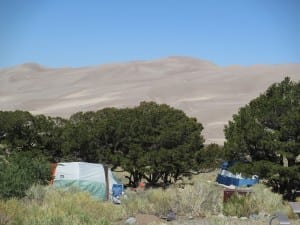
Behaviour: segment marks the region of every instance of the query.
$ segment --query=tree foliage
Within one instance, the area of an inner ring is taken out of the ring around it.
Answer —
[[[131,185],[137,185],[140,180],[144,178],[150,183],[154,184],[163,179],[165,183],[177,180],[183,173],[196,166],[194,156],[203,146],[204,141],[201,135],[202,125],[193,118],[189,118],[181,111],[164,104],[160,105],[153,102],[142,102],[138,107],[121,109],[107,108],[96,112],[78,113],[71,116],[69,124],[66,127],[64,135],[67,140],[63,149],[64,153],[73,157],[79,157],[86,161],[102,162],[113,166],[114,167],[120,166],[131,174],[128,177]]]
[[[285,78],[281,83],[276,83],[270,86],[265,93],[261,95],[239,110],[237,114],[233,115],[233,119],[225,128],[225,135],[226,139],[225,148],[227,156],[230,160],[237,159],[248,159],[254,163],[249,170],[269,180],[273,187],[283,193],[289,193],[298,186],[300,182],[299,163],[297,163],[296,158],[300,153],[300,82],[292,82],[289,78]]]
[[[215,142],[204,147],[201,151],[197,152],[196,157],[197,158],[195,158],[200,170],[205,172],[206,171],[214,170],[215,169],[220,167],[220,165],[225,158],[225,153],[223,147],[224,146],[220,146],[217,144]]]
[[[66,120],[59,118],[52,118],[41,115],[34,116],[28,112],[24,111],[13,111],[15,112],[0,111],[0,148],[5,149],[5,151],[9,153],[16,152],[23,152],[37,150],[43,154],[49,157],[49,159],[53,159],[57,157],[61,157],[61,147],[62,141],[60,137],[65,126]]]
[[[194,159],[196,154],[203,146],[204,138],[200,135],[203,128],[201,124],[197,123],[196,119],[187,117],[181,110],[174,109],[167,105],[161,105],[151,102],[150,103],[144,102],[134,109],[136,116],[136,124],[133,128],[134,136],[138,138],[133,142],[135,146],[139,151],[141,156],[140,160],[143,165],[144,176],[149,183],[155,183],[161,178],[165,183],[169,182],[173,179],[175,181],[186,172],[197,166]]]
[[[146,179],[149,183],[154,184],[161,182],[166,183],[175,182],[187,172],[198,167],[199,152],[202,148],[204,140],[201,134],[203,127],[196,119],[187,117],[183,111],[175,109],[167,105],[150,102],[142,102],[138,107],[118,109],[114,108],[107,108],[93,112],[79,112],[72,115],[69,120],[47,117],[43,115],[34,116],[28,112],[23,111],[7,112],[0,111],[0,127],[1,175],[3,191],[0,196],[22,196],[29,183],[41,182],[46,180],[45,171],[41,164],[46,161],[82,161],[107,164],[114,168],[121,167],[129,173],[128,177],[130,185],[136,186],[142,179]],[[9,177],[16,172],[15,179],[9,181]]]

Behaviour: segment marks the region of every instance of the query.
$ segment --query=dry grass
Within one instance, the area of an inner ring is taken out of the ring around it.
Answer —
[[[171,224],[214,224],[218,225],[237,224],[263,224],[268,217],[257,220],[249,220],[245,221],[226,217],[220,217],[216,215],[226,214],[238,217],[261,213],[266,215],[270,215],[278,211],[282,211],[289,214],[291,209],[283,203],[281,196],[273,193],[265,186],[260,184],[253,187],[254,193],[245,198],[237,197],[223,207],[223,188],[214,183],[215,176],[215,172],[213,173],[196,175],[190,180],[184,180],[182,185],[174,185],[166,189],[158,188],[141,191],[126,191],[126,195],[123,199],[121,205],[114,205],[108,202],[103,202],[94,200],[86,193],[79,192],[75,189],[68,192],[54,189],[51,187],[33,186],[27,193],[27,197],[20,200],[16,199],[0,200],[0,225],[12,225],[14,224],[27,225],[103,225],[122,224],[122,222],[126,218],[140,214],[147,214],[159,216],[165,215],[170,208],[177,213],[179,219]],[[153,225],[164,224],[157,221]],[[195,220],[188,220],[187,217],[193,217]]]
[[[124,198],[123,202],[125,209],[129,215],[133,215],[139,213],[151,214],[160,216],[166,214],[167,210],[172,209],[179,215],[186,215],[196,217],[207,217],[211,215],[216,215],[222,212],[222,188],[216,185],[212,182],[205,182],[201,179],[196,178],[188,182],[191,184],[185,184],[183,188],[179,188],[175,185],[165,189],[158,188],[140,192],[127,192],[127,198]]]
[[[34,186],[28,193],[28,197],[21,200],[12,199],[7,201],[0,201],[0,207],[3,218],[8,218],[5,225],[11,224],[30,225],[75,225],[108,225],[114,221],[118,221],[125,217],[125,213],[122,207],[119,207],[108,202],[97,201],[93,199],[86,193],[74,191],[68,192],[60,190],[56,190],[50,187],[46,187]]]
[[[289,212],[289,207],[287,207],[284,203],[281,195],[271,192],[270,188],[269,188],[262,184],[258,184],[253,187],[254,192],[251,196],[251,197],[255,203],[255,205],[257,208],[259,212],[265,212],[265,213],[270,215],[275,213],[276,212],[281,211],[287,213]]]
[[[274,214],[279,211],[280,211],[292,217],[292,213],[290,208],[284,202],[281,195],[272,192],[269,188],[262,184],[258,184],[253,187],[253,192],[249,195],[245,196],[235,195],[229,199],[229,200],[224,206],[224,215],[243,217],[244,216],[248,217],[251,215],[261,213],[261,214],[270,215]]]

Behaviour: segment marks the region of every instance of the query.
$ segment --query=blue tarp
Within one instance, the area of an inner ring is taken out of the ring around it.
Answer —
[[[235,161],[229,161],[231,162],[224,161],[221,165],[221,169],[217,177],[216,181],[221,184],[228,186],[232,185],[240,187],[243,186],[252,186],[257,183],[259,182],[259,180],[257,176],[253,176],[252,178],[244,178],[240,175],[235,175],[228,171],[227,169],[235,163],[237,162]]]
[[[232,185],[240,187],[243,186],[252,186],[260,181],[259,180],[258,178],[243,178],[229,177],[224,175],[218,174],[216,181],[221,184],[228,186]]]
[[[118,197],[122,195],[123,189],[124,189],[123,184],[113,184],[112,189],[112,193],[113,197]]]

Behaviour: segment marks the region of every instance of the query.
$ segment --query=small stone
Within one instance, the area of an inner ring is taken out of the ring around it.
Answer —
[[[172,210],[168,210],[167,217],[167,221],[171,221],[176,220],[176,213],[173,211]]]
[[[268,217],[268,215],[264,212],[259,212],[258,217],[261,218]]]
[[[255,214],[251,214],[249,217],[249,219],[256,220],[259,218],[259,215]]]
[[[239,219],[243,220],[247,220],[249,218],[245,217],[242,217]]]
[[[113,197],[112,198],[112,202],[115,204],[121,204],[121,202],[119,198]]]
[[[130,217],[125,221],[125,225],[132,225],[136,223],[136,219],[134,217]]]
[[[189,220],[193,220],[194,218],[194,217],[190,215],[188,218]]]

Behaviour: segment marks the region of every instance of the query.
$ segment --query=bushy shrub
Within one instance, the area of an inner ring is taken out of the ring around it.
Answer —
[[[263,212],[270,215],[275,213],[279,211],[282,211],[287,213],[289,208],[285,206],[282,197],[282,195],[280,195],[271,191],[266,185],[260,184],[258,184],[253,187],[253,193],[251,197],[255,203],[257,208],[259,212]]]
[[[35,152],[19,152],[8,155],[0,161],[0,197],[5,199],[13,197],[25,197],[25,191],[34,184],[46,184],[50,179],[50,165],[48,161],[44,157],[34,153]]]
[[[92,199],[88,193],[75,191],[76,190],[70,191],[58,190],[48,186],[45,187],[36,185],[26,192],[28,196],[22,199],[11,199],[4,201],[5,200],[0,201],[0,210],[2,214],[2,218],[9,218],[9,224],[28,225],[110,225],[114,222],[118,221],[125,217],[125,214],[122,206],[112,204],[108,202],[103,202]]]
[[[32,186],[27,190],[25,192],[26,197],[25,198],[26,200],[30,200],[38,202],[43,202],[43,201],[45,197],[47,192],[52,187],[50,186],[44,186],[37,184],[35,184]]]
[[[230,198],[225,204],[224,202],[224,207],[223,211],[225,215],[229,216],[246,217],[250,216],[252,214],[257,214],[258,212],[255,202],[249,195],[245,196],[244,196],[237,194],[233,194]]]
[[[272,214],[277,211],[282,211],[288,214],[287,207],[283,203],[281,196],[273,193],[264,185],[259,184],[253,187],[253,193],[246,197],[238,196],[234,196],[225,204],[223,209],[223,188],[217,186],[212,182],[208,182],[201,177],[197,176],[190,181],[190,184],[185,184],[183,188],[179,188],[174,185],[166,189],[157,188],[134,192],[132,191],[126,191],[126,197],[122,198],[122,205],[115,205],[109,202],[104,202],[95,200],[87,193],[74,189],[66,191],[48,186],[35,185],[25,192],[27,197],[21,199],[13,198],[6,200],[0,200],[0,225],[11,225],[15,224],[26,225],[50,225],[54,224],[67,225],[102,225],[121,224],[121,220],[137,214],[150,214],[160,216],[165,215],[170,208],[180,216],[206,217],[207,221],[212,224],[226,225],[231,224],[239,224],[240,220],[236,219],[233,223],[231,218],[215,216],[222,214],[241,217],[259,213]]]
[[[269,215],[273,214],[279,211],[282,211],[289,214],[289,209],[283,204],[283,200],[281,195],[271,192],[271,190],[262,184],[258,184],[253,187],[253,192],[246,196],[242,196],[235,193],[224,205],[224,209],[223,211],[225,215],[242,217],[244,216],[248,217],[252,214],[257,214],[260,212]]]
[[[171,209],[175,211],[179,215],[204,216],[215,215],[219,214],[222,210],[222,193],[221,188],[216,186],[212,183],[204,182],[200,181],[196,181],[191,185],[185,185],[184,189],[178,188],[173,186],[165,190],[161,189],[151,189],[144,192],[130,192],[127,194],[127,198],[123,200],[123,204],[128,215],[132,215],[138,213],[145,213],[157,215],[165,215],[168,210]]]

